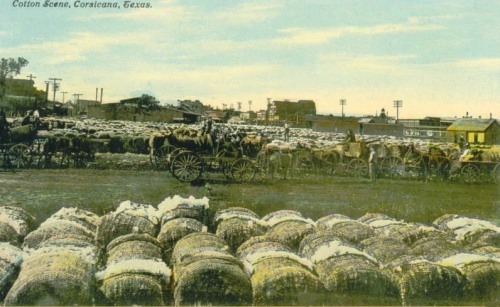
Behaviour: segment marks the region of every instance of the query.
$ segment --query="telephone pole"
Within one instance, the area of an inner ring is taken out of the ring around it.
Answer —
[[[32,80],[33,82],[33,86],[34,84],[34,83],[33,79],[37,77],[31,74],[27,76],[31,82]],[[35,96],[34,109],[37,109],[38,108],[37,104],[37,100]],[[28,98],[29,101],[31,101],[31,90],[30,90]]]
[[[56,91],[57,91],[59,87],[59,83],[56,82],[58,81],[62,81],[62,79],[58,78],[49,78],[49,80],[53,81],[53,100],[55,103],[55,99]]]
[[[62,100],[62,104],[66,103],[65,102],[65,94],[69,93],[67,92],[61,92],[63,96]]]
[[[397,114],[396,123],[398,123],[399,119],[399,108],[403,107],[402,106],[402,100],[394,100],[393,105],[396,109],[397,107]]]
[[[346,104],[346,99],[340,99],[340,104],[342,107],[342,118],[344,118],[344,107]]]

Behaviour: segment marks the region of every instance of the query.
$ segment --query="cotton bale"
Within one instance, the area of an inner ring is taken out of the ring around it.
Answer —
[[[50,217],[51,220],[57,219],[62,220],[66,220],[75,222],[95,232],[99,218],[99,216],[92,212],[74,207],[70,208],[62,208],[52,215]]]
[[[465,277],[465,287],[464,291],[465,299],[469,301],[474,301],[489,302],[498,301],[498,291],[500,288],[500,258],[469,253],[460,253],[440,260],[439,263],[443,265],[451,265],[459,269]]]
[[[468,232],[464,236],[460,243],[462,245],[472,247],[489,246],[500,247],[500,232],[487,228],[479,228]]]
[[[331,214],[321,218],[316,221],[318,228],[328,230],[331,226],[341,222],[348,221],[353,221],[353,219],[345,215],[341,214]]]
[[[0,242],[10,242],[14,243],[20,240],[21,239],[19,235],[13,227],[8,223],[7,223],[0,221]]]
[[[248,210],[242,210],[242,208],[230,208],[228,209],[221,210],[215,213],[214,223],[216,226],[216,234],[224,239],[224,240],[231,248],[234,251],[244,242],[250,238],[255,236],[259,236],[264,234],[266,230],[266,224],[260,220],[260,219],[255,213]]]
[[[371,255],[375,258],[382,263],[387,263],[397,258],[410,252],[410,248],[406,246],[402,240],[397,238],[388,237],[383,235],[378,235],[369,238],[360,242],[359,244],[363,251]]]
[[[193,196],[186,198],[182,197],[176,194],[175,196],[167,198],[158,205],[158,209],[161,220],[161,225],[163,225],[167,222],[174,219],[179,218],[190,218],[195,219],[206,225],[208,224],[209,219],[209,215],[208,211],[209,207],[209,199],[205,197],[198,199]]]
[[[328,292],[327,304],[352,304],[361,302],[371,304],[385,304],[390,303],[394,304],[397,300],[399,292],[393,279],[390,275],[382,271],[378,262],[375,258],[358,249],[354,246],[329,233],[318,233],[309,236],[304,239],[301,245],[301,255],[306,257],[314,263],[316,271]]]
[[[101,292],[105,298],[105,303],[116,305],[161,305],[165,304],[165,299],[167,295],[166,290],[170,283],[171,275],[171,271],[164,262],[158,259],[126,259],[128,260],[117,261],[106,266],[105,270],[101,271],[96,274],[96,278]]]
[[[300,243],[304,237],[316,231],[315,227],[316,223],[310,219],[304,218],[300,213],[289,210],[283,210],[267,215],[261,219],[268,224],[269,228],[266,234],[271,241],[276,241],[285,244],[294,250],[298,250]]]
[[[275,224],[274,223],[278,222],[284,218],[287,218],[295,216],[298,217],[303,217],[303,216],[300,212],[293,210],[277,210],[279,211],[274,211],[267,214],[263,217],[262,216],[262,221],[266,222],[270,225],[268,226],[272,226]]]
[[[165,261],[169,264],[172,251],[177,241],[191,233],[197,232],[201,232],[205,226],[197,220],[190,218],[177,218],[167,222],[162,226],[157,238],[163,250],[164,256]]]
[[[382,213],[367,213],[357,219],[357,221],[367,224],[369,224],[372,222],[379,220],[394,220],[394,219]]]
[[[9,243],[0,243],[0,300],[2,300],[7,293],[10,288],[16,277],[23,258],[23,251],[19,248],[14,246]]]
[[[322,218],[316,221],[318,229],[327,231],[339,237],[349,241],[353,243],[358,243],[376,234],[372,227],[358,221],[353,220],[348,217],[340,215],[330,215]]]
[[[156,237],[158,230],[158,213],[156,209],[150,206],[138,204],[128,201],[126,201],[121,203],[116,210],[101,217],[100,217],[96,233],[96,240],[104,245],[106,245],[114,239],[120,236],[133,233],[146,233],[153,237]]]
[[[450,241],[447,235],[441,235],[437,234],[435,235],[421,238],[413,243],[410,248],[411,248],[410,253],[416,256],[422,256],[429,260],[433,261],[455,254],[463,249],[463,248],[457,245]]]
[[[44,222],[35,230],[27,235],[24,240],[23,245],[24,248],[32,249],[36,249],[42,243],[52,237],[57,236],[64,234],[68,236],[84,236],[90,238],[94,238],[95,234],[94,232],[81,224],[71,220],[53,219],[49,219]]]
[[[477,218],[473,218],[461,215],[451,214],[446,214],[436,219],[433,223],[439,227],[444,230],[451,230],[455,235],[455,240],[459,241],[464,239],[469,233],[473,233],[481,229],[487,229],[491,230],[495,232],[500,232],[500,227],[493,223],[493,222]]]
[[[183,259],[191,255],[196,254],[201,252],[210,251],[214,251],[222,253],[229,254],[229,248],[222,238],[214,234],[205,232],[196,232],[187,235],[179,240],[176,244],[173,250],[171,260],[174,266],[182,264]]]
[[[500,258],[500,248],[492,246],[478,246],[480,247],[475,247],[469,250],[472,252],[472,253],[485,256],[497,258]]]
[[[233,256],[223,251],[215,250],[210,250],[196,251],[193,253],[185,256],[182,262],[174,266],[175,274],[174,295],[174,305],[252,305],[252,287],[248,276],[244,273],[241,262]]]
[[[382,232],[384,235],[400,239],[407,245],[410,246],[417,241],[421,239],[427,237],[444,236],[448,235],[446,233],[432,226],[428,226],[416,223],[403,223],[401,224],[393,224],[386,227]]]
[[[86,252],[80,249],[76,251],[65,248],[46,247],[32,251],[23,261],[19,275],[6,297],[4,302],[6,306],[13,305],[91,305],[94,292],[94,285],[93,281],[95,260],[95,255],[90,248]]]
[[[427,305],[456,304],[462,302],[465,284],[465,279],[461,271],[452,266],[444,265],[426,260],[407,258],[402,260],[399,259],[388,265],[386,270],[390,271],[397,277],[400,290],[402,305]]]
[[[123,261],[138,259],[149,260],[162,259],[162,251],[159,242],[148,234],[128,234],[117,238],[110,242],[107,247],[107,265]]]
[[[21,238],[24,238],[31,230],[35,221],[35,218],[25,210],[19,207],[11,206],[0,206],[0,222],[8,224],[16,231]]]
[[[324,303],[324,289],[323,285],[319,279],[313,272],[313,265],[309,260],[301,257],[293,252],[286,246],[277,242],[261,242],[250,245],[247,245],[245,250],[239,250],[241,259],[250,278],[252,283],[253,293],[253,304],[258,305],[300,305],[305,304],[312,305]]]
[[[251,250],[253,247],[255,245],[263,242],[268,243],[275,243],[286,248],[286,249],[291,251],[291,249],[278,242],[271,241],[266,235],[262,235],[260,236],[256,236],[252,237],[240,245],[236,251],[236,255],[239,257],[244,254],[247,250]]]

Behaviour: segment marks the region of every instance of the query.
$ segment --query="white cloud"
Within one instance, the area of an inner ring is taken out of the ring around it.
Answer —
[[[489,58],[467,59],[463,59],[455,62],[454,65],[463,68],[479,69],[486,70],[500,70],[500,57],[496,58]]]
[[[222,22],[239,24],[257,22],[262,22],[276,16],[279,12],[283,5],[283,1],[255,1],[251,2],[244,2],[234,7],[230,7],[224,10],[219,11],[214,13],[214,17]]]
[[[407,60],[415,59],[418,57],[412,54],[392,55],[367,55],[340,53],[334,53],[332,54],[321,55],[319,58],[321,65],[333,65],[337,68],[341,68],[345,71],[362,72],[370,71],[381,72],[392,72],[401,71],[403,66],[408,66]]]
[[[80,61],[87,59],[88,54],[107,51],[110,47],[124,45],[140,45],[146,42],[151,43],[153,37],[148,33],[106,33],[84,32],[72,33],[69,39],[57,41],[46,41],[39,43],[22,45],[17,47],[0,49],[3,52],[8,51],[24,54],[31,54],[46,64],[55,64]]]
[[[377,35],[394,33],[432,31],[442,29],[443,27],[439,25],[429,24],[422,24],[409,23],[405,24],[383,24],[366,27],[351,26],[334,28],[320,29],[288,28],[280,30],[280,32],[285,34],[285,37],[276,39],[277,42],[288,44],[319,44],[327,42],[333,38],[348,35]]]

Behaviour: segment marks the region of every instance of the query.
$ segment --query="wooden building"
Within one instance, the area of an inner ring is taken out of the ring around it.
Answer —
[[[458,119],[447,128],[447,141],[457,143],[462,135],[466,141],[471,144],[484,145],[500,145],[500,125],[496,119],[462,118],[463,119]]]

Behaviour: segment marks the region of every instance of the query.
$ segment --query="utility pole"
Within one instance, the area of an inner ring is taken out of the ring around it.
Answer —
[[[396,123],[398,123],[399,119],[399,108],[403,107],[402,106],[402,100],[394,100],[393,105],[397,110],[397,114]]]
[[[63,96],[62,102],[64,105],[65,101],[65,94],[69,93],[67,92],[61,92]]]
[[[45,107],[46,107],[48,103],[49,87],[50,81],[44,81],[46,85],[46,92],[45,103]]]
[[[252,100],[249,100],[248,103],[249,109],[249,113],[251,110]]]
[[[59,86],[60,85],[56,82],[58,81],[62,81],[62,79],[56,78],[49,78],[49,80],[53,81],[53,100],[55,103],[55,99],[56,91],[58,90]]]
[[[342,118],[344,118],[344,107],[346,104],[346,99],[340,99],[340,104],[342,107]]]
[[[31,82],[32,80],[33,82],[34,77],[35,78],[37,77],[33,75],[31,74],[27,76]],[[38,108],[37,103],[36,96],[35,98],[34,109],[36,110]],[[28,95],[28,100],[31,101],[31,89]],[[33,84],[34,86],[34,81]]]
[[[266,126],[268,125],[270,112],[271,106],[271,98],[267,98],[267,103],[266,116],[265,121],[266,119]]]

